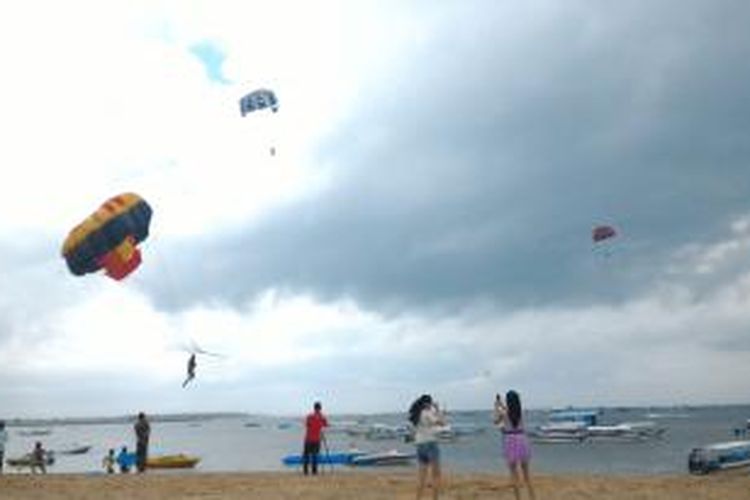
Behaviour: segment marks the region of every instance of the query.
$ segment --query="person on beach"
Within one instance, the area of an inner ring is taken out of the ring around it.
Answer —
[[[189,382],[195,378],[196,360],[196,354],[192,353],[188,361],[187,368],[187,379],[183,382],[182,386],[184,389]]]
[[[440,452],[438,444],[437,432],[445,423],[444,417],[430,395],[424,394],[411,405],[409,412],[409,419],[415,429],[414,437],[417,453],[417,458],[419,466],[418,473],[417,500],[421,498],[425,488],[428,470],[431,474],[432,484],[432,496],[434,500],[438,498],[441,486]]]
[[[8,440],[8,434],[5,428],[5,421],[0,420],[0,474],[3,474],[3,470],[5,447]]]
[[[535,493],[530,479],[529,466],[531,455],[530,444],[523,427],[522,416],[522,409],[520,397],[516,391],[511,390],[506,393],[505,403],[500,394],[496,395],[494,406],[495,418],[495,424],[500,426],[503,437],[503,447],[505,459],[512,477],[515,499],[520,500],[521,474],[526,485],[530,499],[535,499]]]
[[[105,470],[107,474],[113,474],[115,471],[116,458],[114,449],[109,449],[108,452],[102,460],[102,465]]]
[[[138,473],[143,473],[146,469],[146,465],[150,432],[150,425],[144,413],[140,412],[134,425],[134,429],[136,436],[136,468]]]
[[[323,433],[323,429],[328,426],[328,422],[322,411],[322,406],[320,402],[315,402],[313,408],[313,412],[307,415],[305,422],[305,433],[302,462],[304,475],[308,475],[308,468],[311,464],[312,475],[316,475],[318,470],[318,460],[320,449],[321,439],[324,439]]]
[[[126,446],[123,446],[117,456],[116,461],[119,468],[120,473],[126,474],[130,472],[130,460],[128,450]]]
[[[46,474],[46,468],[47,452],[43,447],[41,442],[37,441],[33,450],[31,454],[30,468],[32,473],[37,473],[37,468],[42,474]]]

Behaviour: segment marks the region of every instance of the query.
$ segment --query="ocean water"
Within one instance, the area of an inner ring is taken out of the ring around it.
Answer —
[[[650,420],[667,429],[660,439],[636,442],[592,442],[557,444],[532,444],[532,470],[550,473],[658,474],[687,473],[687,456],[693,447],[734,439],[734,429],[744,427],[750,416],[750,405],[665,408],[635,408],[603,409],[599,419],[602,424]],[[195,470],[218,472],[295,470],[282,465],[281,457],[301,451],[303,432],[301,419],[260,416],[234,416],[171,422],[152,422],[151,454],[185,453],[200,456],[202,460]],[[134,447],[132,423],[115,423],[42,425],[51,434],[39,436],[24,436],[29,430],[41,428],[10,426],[5,458],[19,456],[31,450],[36,439],[42,441],[46,449],[59,450],[90,444],[93,448],[84,455],[58,455],[55,464],[49,468],[49,473],[86,473],[102,471],[101,461],[109,448]],[[462,436],[452,442],[440,443],[445,471],[476,472],[506,471],[501,454],[501,435],[492,425],[489,410],[449,413],[449,421],[457,426],[470,425],[480,429],[480,433]],[[326,442],[329,452],[345,451],[353,447],[366,451],[413,451],[413,446],[398,439],[373,441],[339,432],[329,432]],[[366,424],[403,425],[405,414],[329,416],[330,422],[356,421]],[[546,421],[547,411],[530,411],[525,416],[527,429]],[[13,468],[6,466],[6,472],[13,473]]]

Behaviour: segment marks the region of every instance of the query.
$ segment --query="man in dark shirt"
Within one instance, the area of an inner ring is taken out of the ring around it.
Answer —
[[[138,472],[141,473],[145,471],[150,433],[150,425],[144,413],[140,412],[138,415],[137,420],[134,426],[134,430],[136,435],[136,467]]]

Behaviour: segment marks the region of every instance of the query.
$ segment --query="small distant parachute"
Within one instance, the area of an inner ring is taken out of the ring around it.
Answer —
[[[113,279],[120,280],[124,278],[137,268],[141,262],[140,250],[135,246],[147,238],[152,214],[152,209],[144,199],[133,193],[124,193],[109,199],[96,211],[70,231],[63,244],[62,254],[72,274],[79,276],[105,269],[107,275]]]
[[[240,110],[243,117],[248,113],[264,109],[270,107],[274,113],[278,111],[279,105],[278,100],[273,91],[265,89],[258,89],[242,97],[239,102],[240,106]]]
[[[243,117],[252,112],[269,108],[275,113],[278,111],[279,103],[277,98],[273,91],[266,89],[258,89],[242,97],[239,102],[240,106],[240,110]],[[276,156],[276,150],[275,146],[270,146],[269,151],[271,156]],[[275,135],[272,131],[270,135]]]
[[[617,236],[617,232],[614,227],[607,225],[600,225],[592,228],[592,239],[595,244],[600,242]]]

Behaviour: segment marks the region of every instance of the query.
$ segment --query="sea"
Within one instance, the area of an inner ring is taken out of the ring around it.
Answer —
[[[713,443],[750,438],[750,431],[745,431],[750,417],[750,405],[690,406],[637,408],[629,407],[599,409],[599,424],[651,421],[667,430],[659,438],[636,442],[602,441],[545,444],[532,443],[532,469],[542,473],[621,474],[687,474],[687,459],[691,449]],[[303,435],[302,418],[239,414],[209,415],[204,414],[152,419],[151,455],[183,453],[202,457],[195,469],[177,473],[264,471],[296,471],[282,464],[283,456],[301,452]],[[9,421],[5,459],[29,453],[36,441],[41,441],[45,449],[57,451],[55,463],[49,467],[48,473],[102,473],[102,459],[111,447],[118,451],[123,445],[133,450],[135,444],[131,421],[124,418],[103,421],[64,419],[33,422]],[[456,427],[473,428],[474,432],[440,444],[443,468],[447,472],[506,472],[501,450],[501,435],[492,424],[490,411],[456,411],[448,414],[448,421]],[[379,425],[397,426],[406,424],[405,413],[371,415],[331,415],[332,431],[328,433],[323,453],[345,451],[354,448],[369,452],[391,451],[413,452],[414,446],[400,438],[373,440],[340,431],[347,422],[360,426]],[[530,428],[547,422],[549,411],[531,410],[525,413],[526,428]],[[90,450],[82,454],[59,453],[81,446],[91,446]],[[325,466],[324,471],[345,466]],[[6,473],[17,472],[6,465]]]

